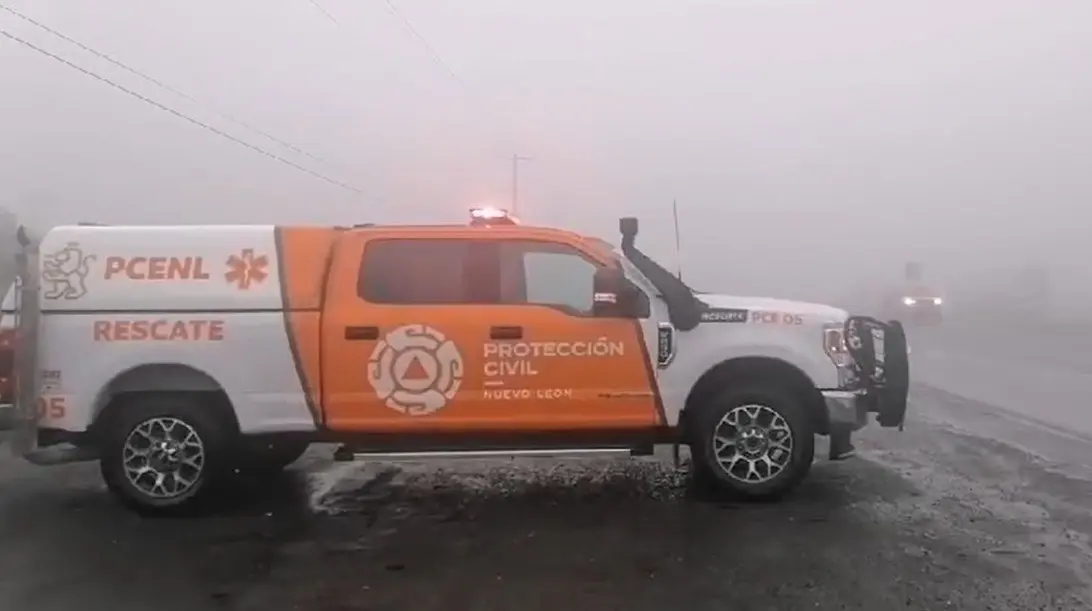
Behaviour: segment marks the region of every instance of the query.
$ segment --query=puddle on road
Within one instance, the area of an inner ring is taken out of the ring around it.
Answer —
[[[779,503],[691,502],[688,475],[664,460],[628,459],[614,460],[560,459],[383,463],[312,464],[309,476],[308,510],[317,517],[308,521],[308,533],[277,548],[269,578],[236,601],[239,609],[284,608],[289,603],[312,609],[353,600],[374,609],[410,605],[429,607],[435,592],[450,606],[473,608],[485,597],[502,600],[490,608],[513,608],[532,600],[532,608],[553,608],[584,599],[583,609],[625,600],[629,608],[663,608],[655,592],[692,592],[693,600],[707,600],[712,593],[739,592],[741,582],[749,592],[781,592],[798,588],[810,601],[818,583],[838,583],[841,575],[850,576],[846,588],[859,589],[860,566],[881,566],[870,574],[875,582],[891,582],[904,565],[931,567],[925,577],[970,571],[931,544],[928,558],[907,561],[902,543],[916,540],[875,521],[862,509],[879,499],[896,499],[912,492],[898,476],[864,459],[833,464],[820,460],[797,491]],[[766,591],[764,564],[788,571],[797,584],[787,586],[776,570]],[[314,584],[304,593],[294,586],[299,583]]]
[[[838,463],[818,460],[803,483],[779,502],[757,503],[723,496],[695,493],[686,466],[676,469],[670,461],[657,458],[582,459],[578,458],[518,458],[507,460],[464,460],[440,462],[355,463],[315,465],[308,475],[307,510],[315,516],[359,515],[398,512],[441,515],[470,508],[495,509],[508,513],[548,506],[563,510],[583,511],[594,505],[602,509],[635,502],[663,506],[689,501],[712,509],[753,510],[751,519],[774,518],[790,519],[797,514],[836,512],[879,499],[897,499],[912,493],[914,489],[893,473],[868,461],[854,460]]]
[[[597,498],[628,499],[640,498],[664,501],[677,500],[685,496],[687,475],[670,464],[655,460],[518,459],[500,462],[465,461],[438,466],[434,463],[357,463],[337,464],[309,476],[309,509],[317,515],[334,515],[358,513],[391,500],[435,504],[452,502],[461,504],[504,499],[509,500],[562,501]]]

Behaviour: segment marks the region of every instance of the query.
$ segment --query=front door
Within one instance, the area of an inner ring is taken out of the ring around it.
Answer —
[[[487,360],[483,386],[483,400],[504,403],[514,424],[543,429],[621,429],[648,428],[661,422],[656,387],[655,353],[651,353],[638,319],[593,317],[593,278],[598,267],[615,263],[566,243],[542,240],[502,240],[499,251],[501,305],[491,317],[497,324],[521,329],[520,339],[491,341],[484,349]]]
[[[496,300],[480,293],[484,278],[478,266],[482,244],[459,236],[367,240],[361,234],[348,236],[329,278],[330,291],[324,316],[322,358],[325,425],[334,431],[403,432],[438,432],[472,427],[483,419],[479,407],[482,396],[482,346],[489,334],[489,322],[480,312],[482,302]]]

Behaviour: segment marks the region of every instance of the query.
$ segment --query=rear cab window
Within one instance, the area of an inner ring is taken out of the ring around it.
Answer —
[[[495,246],[488,241],[465,239],[384,239],[371,240],[365,247],[358,280],[358,294],[363,300],[377,304],[424,305],[451,305],[495,303],[499,300]]]

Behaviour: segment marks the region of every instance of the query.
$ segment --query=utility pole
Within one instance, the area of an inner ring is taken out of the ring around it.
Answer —
[[[533,158],[525,156],[521,156],[517,154],[512,154],[512,183],[511,206],[511,214],[518,217],[518,175],[519,163],[522,161],[529,161]]]

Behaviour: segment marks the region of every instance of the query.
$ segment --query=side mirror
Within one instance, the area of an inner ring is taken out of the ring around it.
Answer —
[[[647,298],[642,291],[626,278],[622,270],[616,267],[603,267],[596,271],[593,282],[593,314],[597,317],[638,318],[647,315],[648,305]]]

